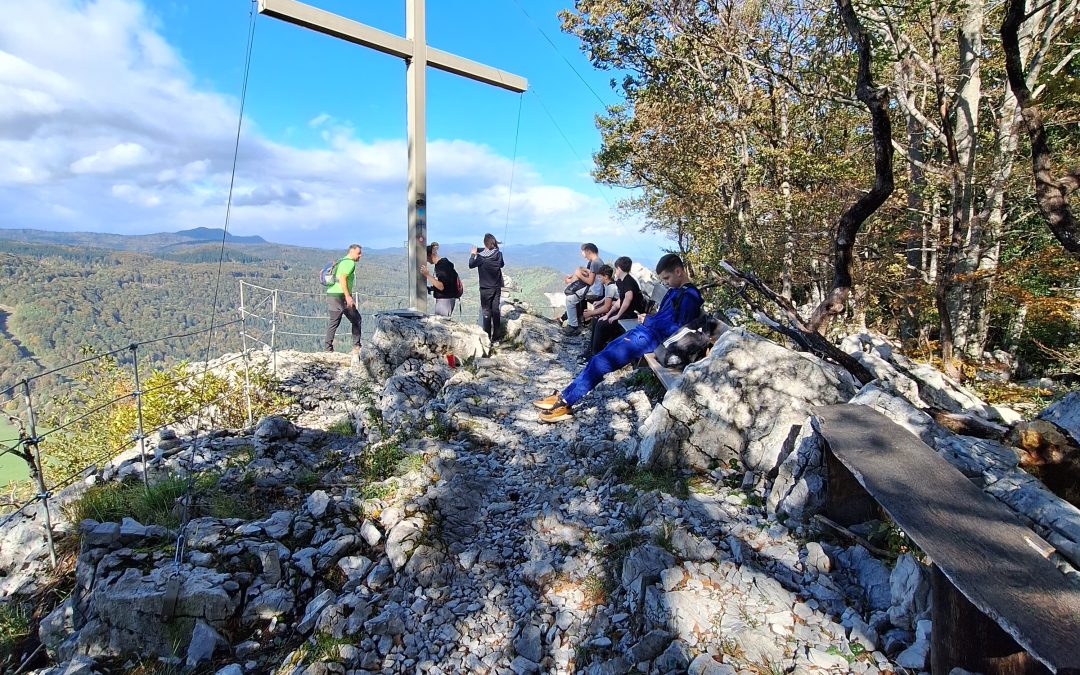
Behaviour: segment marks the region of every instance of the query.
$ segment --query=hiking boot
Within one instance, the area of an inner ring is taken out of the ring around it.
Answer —
[[[548,411],[540,413],[539,418],[541,422],[548,423],[554,423],[570,419],[573,415],[571,407],[563,402],[559,402],[562,403]]]
[[[568,336],[575,336],[580,334],[581,330],[580,326],[569,326],[564,327],[562,331],[563,335]]]
[[[542,410],[549,411],[557,407],[560,402],[560,396],[558,391],[554,391],[551,395],[542,399],[532,401],[533,405]]]

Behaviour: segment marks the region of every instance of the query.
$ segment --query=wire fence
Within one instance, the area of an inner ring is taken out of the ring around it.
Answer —
[[[0,418],[5,418],[17,431],[0,440],[0,455],[13,454],[25,461],[33,487],[32,493],[19,499],[13,491],[10,497],[0,499],[0,528],[37,507],[51,562],[55,565],[58,557],[53,539],[53,524],[56,506],[54,495],[129,450],[137,449],[143,483],[149,485],[147,438],[167,427],[182,423],[200,411],[219,405],[226,391],[196,407],[187,406],[166,410],[165,420],[151,426],[146,424],[146,396],[197,381],[204,373],[196,369],[184,370],[187,374],[147,384],[147,346],[195,339],[217,330],[216,369],[243,360],[244,405],[249,427],[252,423],[251,357],[254,352],[268,352],[268,361],[276,374],[278,350],[317,351],[323,349],[328,317],[324,293],[309,293],[273,288],[241,281],[239,315],[236,319],[207,328],[152,338],[91,355],[28,377],[0,392]],[[134,408],[135,432],[115,447],[109,447],[82,461],[83,467],[69,474],[51,480],[42,457],[42,446],[50,436],[60,440],[86,422],[111,413],[118,405]],[[57,375],[76,381],[79,376],[75,369],[94,367],[107,359],[133,385],[126,391],[118,391],[67,418],[42,428],[40,416],[46,391],[41,380]],[[354,297],[362,318],[362,341],[370,340],[378,313],[408,307],[405,295],[358,293]],[[338,330],[348,335],[352,328],[346,320]],[[234,354],[223,358],[230,345]]]

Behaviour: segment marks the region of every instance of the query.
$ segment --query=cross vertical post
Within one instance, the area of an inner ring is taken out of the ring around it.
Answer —
[[[426,284],[420,272],[420,266],[426,262],[426,77],[427,58],[425,11],[425,0],[408,0],[406,7],[406,38],[414,44],[413,57],[406,60],[407,76],[408,200],[408,237],[406,244],[410,274],[408,286],[408,300],[412,309],[425,312],[427,308]]]
[[[427,311],[427,296],[424,279],[418,270],[425,260],[427,239],[426,140],[426,72],[427,66],[519,93],[526,91],[528,84],[525,78],[430,47],[426,44],[426,21],[425,0],[406,0],[406,38],[397,36],[293,0],[259,0],[259,13],[404,59],[407,67],[408,227],[407,253],[410,272],[407,276],[409,301],[412,310]]]

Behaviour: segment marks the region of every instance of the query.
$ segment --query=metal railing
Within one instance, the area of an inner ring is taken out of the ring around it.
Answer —
[[[55,567],[57,558],[52,529],[53,517],[50,501],[56,492],[70,486],[92,469],[114,459],[134,444],[138,451],[143,485],[149,485],[146,439],[162,429],[182,422],[218,403],[227,392],[197,407],[170,410],[166,420],[150,428],[146,424],[145,397],[161,390],[200,378],[204,373],[194,369],[190,374],[146,387],[140,363],[140,348],[187,339],[235,326],[240,340],[240,352],[224,361],[214,361],[217,368],[242,359],[244,380],[243,391],[248,425],[252,426],[251,371],[251,353],[268,351],[273,373],[277,372],[277,351],[285,347],[306,351],[321,349],[327,320],[324,293],[271,288],[240,280],[239,318],[207,328],[148,339],[88,356],[25,378],[0,393],[0,411],[12,405],[19,409],[15,415],[1,412],[19,431],[17,438],[0,439],[0,455],[13,454],[25,460],[35,493],[21,503],[13,497],[5,506],[14,509],[0,517],[0,529],[35,505],[40,505],[42,522],[51,562]],[[132,389],[114,396],[46,430],[42,430],[34,385],[46,377],[61,376],[75,368],[111,358],[119,367],[130,369]],[[136,431],[118,447],[108,448],[87,460],[82,468],[49,484],[42,460],[41,444],[50,437],[69,431],[76,425],[128,401],[133,402]],[[409,306],[404,294],[354,293],[362,318],[362,339],[367,340],[373,334],[376,314]],[[476,302],[463,299],[459,301],[461,321],[472,321],[478,311]],[[348,322],[344,320],[342,330],[349,331]]]

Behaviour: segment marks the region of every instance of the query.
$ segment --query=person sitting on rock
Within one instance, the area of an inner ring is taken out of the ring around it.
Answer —
[[[584,358],[589,358],[605,346],[607,341],[597,347],[598,342],[601,338],[603,329],[599,329],[603,317],[610,313],[618,297],[618,290],[614,280],[614,271],[609,265],[602,265],[597,273],[601,280],[604,295],[583,312],[583,321],[587,322],[592,320],[592,333],[589,347],[584,354]]]
[[[587,242],[581,245],[581,253],[586,261],[586,265],[578,268],[564,279],[567,285],[564,291],[566,298],[566,318],[567,324],[564,330],[564,334],[570,336],[579,334],[581,330],[582,315],[586,303],[600,299],[604,293],[598,273],[604,262],[599,255],[598,248],[595,244]]]
[[[669,289],[665,295],[656,314],[644,317],[643,323],[610,343],[601,351],[591,358],[582,372],[562,391],[556,391],[546,398],[533,401],[534,405],[542,410],[540,420],[549,424],[572,418],[572,407],[601,381],[605,375],[624,367],[652,351],[681,327],[700,315],[704,301],[697,288],[690,283],[683,261],[677,254],[669,253],[660,259],[655,270],[659,278]]]
[[[617,301],[613,303],[606,315],[597,318],[594,328],[591,355],[599,352],[611,341],[626,332],[619,322],[625,320],[637,320],[639,315],[646,312],[645,300],[637,280],[629,273],[633,264],[631,258],[624,256],[615,259],[615,281],[617,288]]]

